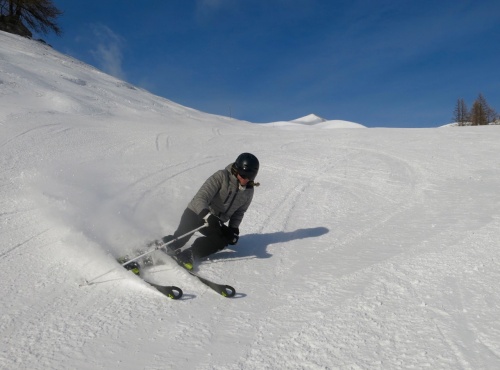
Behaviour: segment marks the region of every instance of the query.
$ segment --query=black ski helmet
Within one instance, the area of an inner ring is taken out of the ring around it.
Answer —
[[[253,181],[257,175],[259,168],[259,162],[257,158],[253,154],[249,153],[241,153],[237,158],[233,165],[233,167],[240,176]]]

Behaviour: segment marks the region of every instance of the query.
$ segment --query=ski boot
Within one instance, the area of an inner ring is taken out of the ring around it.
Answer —
[[[133,272],[134,274],[139,275],[140,275],[140,264],[135,261],[133,261],[123,266],[126,269]]]
[[[192,271],[194,267],[194,258],[191,250],[187,249],[179,253],[172,255],[172,257],[179,265],[183,267],[187,270]]]

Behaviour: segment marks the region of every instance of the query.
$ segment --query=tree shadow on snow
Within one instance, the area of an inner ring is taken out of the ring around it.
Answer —
[[[259,258],[269,258],[273,255],[266,250],[269,245],[288,242],[294,240],[316,237],[326,234],[330,229],[323,227],[317,227],[315,228],[300,229],[289,232],[278,232],[263,234],[247,234],[240,237],[238,244],[234,246],[230,246],[214,255],[210,256],[210,260],[214,261],[232,259]]]

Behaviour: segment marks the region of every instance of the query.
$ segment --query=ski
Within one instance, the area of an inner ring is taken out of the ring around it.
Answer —
[[[175,300],[180,299],[183,295],[182,289],[176,286],[162,285],[157,284],[150,281],[141,276],[140,271],[140,267],[139,262],[133,261],[127,264],[125,260],[124,262],[122,257],[118,262],[122,263],[123,267],[127,270],[131,271],[145,282],[154,288],[161,293],[170,298]]]
[[[188,268],[180,261],[173,255],[166,253],[169,256],[180,266],[191,275],[199,279],[202,283],[206,285],[216,292],[224,297],[229,298],[233,298],[236,294],[236,290],[232,286],[221,284],[216,283],[202,276]]]
[[[140,266],[136,259],[144,256],[143,251],[137,251],[139,257],[130,258],[129,256],[125,256],[116,260],[125,268],[132,271],[132,272],[140,277],[147,283],[158,290],[158,291],[172,299],[178,299],[182,297],[183,292],[179,287],[159,285],[148,281],[140,276]],[[187,267],[173,255],[169,253],[163,245],[156,249],[160,249],[165,252],[165,254],[174,260],[174,261],[191,275],[195,277],[201,282],[216,292],[224,297],[231,298],[236,295],[236,291],[231,285],[219,284],[214,282],[200,275]],[[153,265],[154,263],[152,259],[149,258],[142,261],[147,265]],[[127,263],[128,261],[132,262]]]
[[[197,277],[201,282],[209,287],[216,292],[223,296],[223,297],[230,298],[234,297],[236,293],[236,291],[232,286],[219,284],[209,280],[192,271],[186,269],[191,275]]]
[[[161,293],[170,298],[174,300],[178,300],[179,299],[183,296],[183,292],[179,287],[173,286],[159,285],[155,283],[149,281],[141,277],[143,281],[153,287]]]

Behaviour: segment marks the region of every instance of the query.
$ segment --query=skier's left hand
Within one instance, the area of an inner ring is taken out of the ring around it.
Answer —
[[[223,229],[223,232],[227,242],[228,242],[229,245],[236,245],[239,239],[239,230],[238,228],[230,227],[225,226]]]

